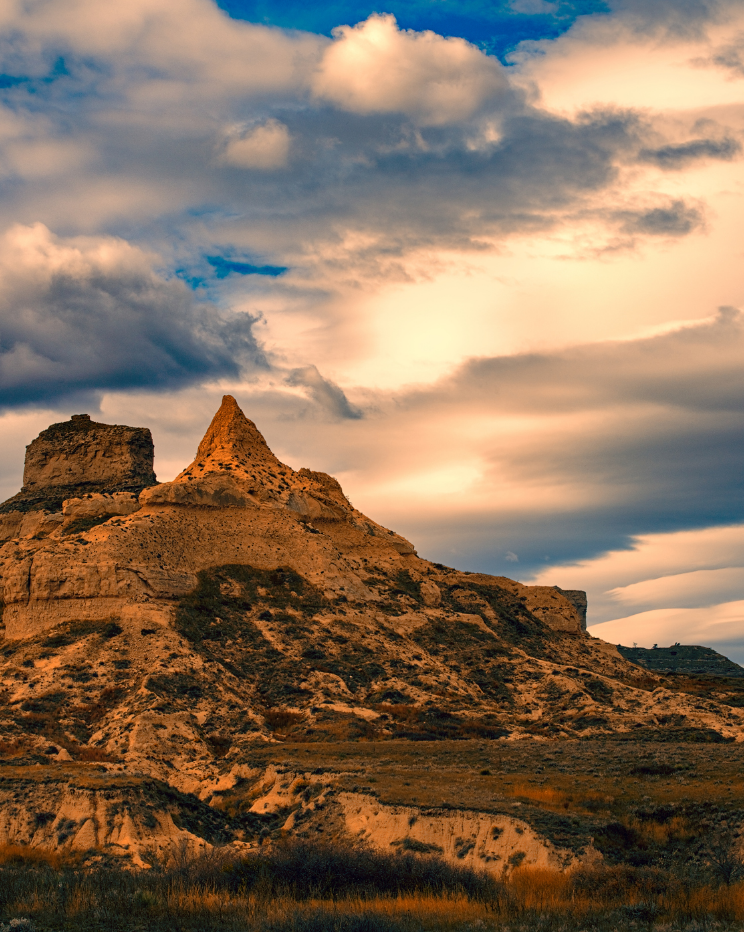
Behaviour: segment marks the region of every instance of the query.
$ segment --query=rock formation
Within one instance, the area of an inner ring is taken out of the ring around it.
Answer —
[[[53,424],[27,446],[22,491],[0,506],[0,514],[40,511],[59,512],[64,500],[92,493],[138,492],[157,481],[153,470],[154,447],[150,431],[145,428],[136,428],[92,422],[88,414],[72,415],[70,421]]]
[[[6,690],[0,702],[0,745],[23,760],[97,761],[113,780],[130,773],[217,806],[241,783],[251,783],[250,811],[271,812],[283,781],[252,766],[254,749],[266,742],[465,738],[497,739],[583,737],[623,733],[650,725],[741,741],[743,711],[676,690],[667,679],[626,662],[615,647],[586,635],[583,593],[527,586],[506,578],[463,572],[419,558],[410,542],[354,509],[333,477],[306,469],[294,470],[279,461],[232,397],[226,396],[190,465],[174,481],[154,485],[149,431],[95,424],[80,418],[48,429],[30,446],[23,492],[3,506],[0,576],[5,636],[0,652]],[[288,832],[309,804],[300,783],[277,809]],[[94,835],[113,845],[135,829],[122,823],[115,836],[96,828]],[[174,838],[172,825],[163,814],[155,835]],[[149,838],[144,820],[136,829],[143,851]]]

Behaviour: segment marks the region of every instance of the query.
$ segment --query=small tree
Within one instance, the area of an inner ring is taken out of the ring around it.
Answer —
[[[744,865],[737,850],[736,838],[730,830],[722,830],[714,834],[706,846],[704,853],[707,862],[714,876],[721,882],[728,886],[744,878]]]

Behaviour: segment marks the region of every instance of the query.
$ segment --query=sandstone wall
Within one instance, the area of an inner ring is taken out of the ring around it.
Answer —
[[[37,511],[62,511],[62,501],[89,493],[137,492],[157,481],[153,470],[154,448],[150,429],[92,422],[88,414],[72,416],[70,421],[54,424],[42,432],[26,449],[23,486],[21,492],[0,506],[0,513]]]

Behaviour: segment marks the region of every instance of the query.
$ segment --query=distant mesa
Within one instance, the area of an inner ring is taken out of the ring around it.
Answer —
[[[657,672],[730,677],[744,677],[744,668],[709,647],[676,644],[666,648],[645,648],[618,646],[619,653],[632,663]]]
[[[26,449],[22,491],[0,505],[0,513],[38,511],[61,512],[63,500],[92,493],[139,492],[157,482],[154,470],[154,447],[150,429],[93,422],[87,413],[71,416],[69,421],[54,424],[42,432]]]

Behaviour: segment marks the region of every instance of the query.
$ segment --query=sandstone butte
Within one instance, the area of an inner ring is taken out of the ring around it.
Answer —
[[[384,805],[368,793],[342,790],[334,776],[255,766],[253,752],[267,743],[407,739],[539,740],[635,733],[648,727],[742,741],[743,711],[670,688],[667,679],[625,661],[616,648],[585,633],[585,594],[448,568],[420,558],[409,541],[355,510],[331,475],[281,464],[232,396],[225,396],[190,465],[171,482],[155,482],[152,441],[148,429],[96,424],[85,414],[49,428],[27,447],[23,490],[0,507],[0,564],[4,633],[0,744],[6,774],[0,785],[0,841],[123,855],[142,865],[150,853],[176,843],[252,845],[269,831],[306,832],[315,819],[384,847],[418,832],[417,843],[455,858],[455,840],[474,837],[464,863],[502,865],[517,845],[528,863],[564,868],[597,852],[563,850],[519,818],[476,811],[436,812]],[[241,789],[243,803],[226,815],[225,801]]]

